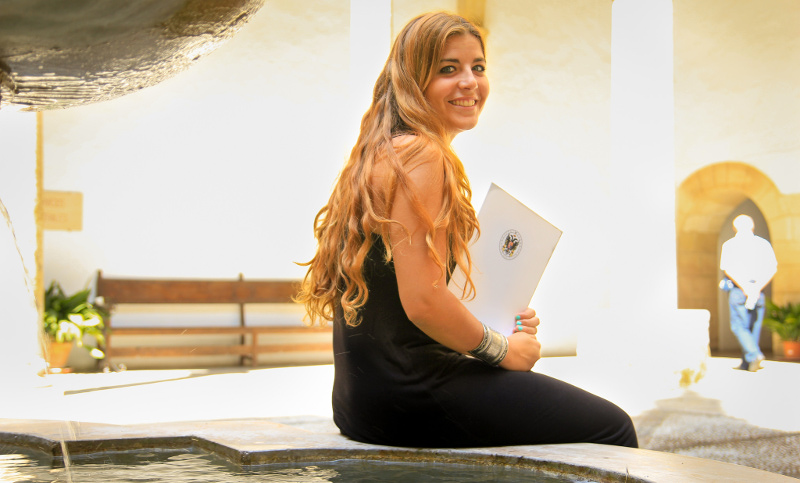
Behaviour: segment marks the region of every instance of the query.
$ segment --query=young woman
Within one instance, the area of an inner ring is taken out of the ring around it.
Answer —
[[[484,42],[478,28],[459,16],[434,12],[413,19],[398,36],[374,90],[372,105],[362,119],[360,135],[328,201],[314,220],[318,251],[311,261],[298,298],[305,305],[312,322],[333,321],[335,378],[333,393],[334,420],[344,435],[366,443],[419,447],[467,447],[579,442],[637,446],[636,434],[628,415],[611,403],[561,381],[530,371],[541,354],[536,332],[540,322],[532,308],[514,316],[517,330],[507,338],[480,323],[447,287],[448,278],[456,264],[470,274],[469,241],[479,228],[464,167],[449,145],[456,135],[475,126],[489,93]],[[463,295],[468,297],[474,289],[469,279]]]

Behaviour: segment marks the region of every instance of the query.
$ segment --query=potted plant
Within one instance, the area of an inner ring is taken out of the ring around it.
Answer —
[[[777,305],[772,300],[766,300],[766,311],[764,319],[764,325],[777,335],[782,340],[784,351],[784,357],[791,359],[800,359],[800,303],[796,304],[788,303],[782,306]]]
[[[51,368],[64,367],[73,343],[88,350],[91,356],[96,359],[101,359],[106,356],[100,348],[105,343],[103,322],[108,313],[105,309],[89,303],[88,299],[90,292],[88,288],[67,296],[58,282],[52,281],[46,292],[43,319],[44,330],[48,340],[48,357]],[[84,338],[87,334],[94,339],[94,345],[86,344]]]

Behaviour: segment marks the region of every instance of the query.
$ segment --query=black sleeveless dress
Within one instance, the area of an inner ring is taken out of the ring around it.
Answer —
[[[343,434],[355,440],[367,443],[411,447],[477,447],[578,442],[588,442],[637,447],[637,437],[629,416],[614,404],[567,383],[538,373],[508,371],[451,350],[427,336],[408,319],[400,301],[393,263],[386,264],[383,259],[384,247],[378,237],[365,263],[365,276],[369,292],[368,302],[361,310],[361,323],[355,327],[345,325],[341,308],[336,312],[333,331],[335,376],[332,401],[335,422]]]

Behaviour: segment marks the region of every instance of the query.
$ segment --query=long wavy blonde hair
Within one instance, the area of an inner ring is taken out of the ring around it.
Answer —
[[[365,305],[369,295],[363,272],[364,261],[373,244],[373,234],[380,235],[386,250],[386,263],[393,259],[388,226],[398,222],[389,218],[395,193],[400,189],[409,197],[415,211],[427,228],[426,237],[429,255],[448,277],[456,264],[468,275],[462,295],[468,297],[474,294],[468,245],[479,226],[471,200],[472,193],[463,165],[450,146],[445,126],[423,95],[442,57],[447,39],[455,35],[474,35],[485,52],[484,41],[478,28],[462,17],[444,12],[436,12],[419,16],[408,23],[396,38],[387,61],[374,87],[372,104],[362,118],[359,137],[339,177],[328,202],[318,213],[313,224],[318,246],[317,252],[311,261],[299,265],[309,267],[295,300],[304,304],[312,325],[318,321],[322,326],[334,318],[336,306],[341,306],[347,325],[356,325],[360,322],[359,309]],[[443,205],[435,220],[427,214],[409,184],[408,167],[422,151],[440,153],[443,167]],[[440,257],[434,247],[434,234],[442,226],[446,232],[448,252],[445,260]],[[381,190],[370,183],[377,163],[387,163],[389,173]],[[393,144],[393,138],[405,134],[411,141],[399,147]]]

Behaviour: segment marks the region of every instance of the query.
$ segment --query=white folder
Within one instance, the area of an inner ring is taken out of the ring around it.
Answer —
[[[471,278],[477,292],[475,298],[462,300],[466,307],[482,322],[505,335],[512,334],[515,325],[514,316],[527,308],[549,261],[562,234],[560,230],[502,189],[493,183],[478,213],[481,235],[469,248],[473,263]],[[463,272],[457,266],[448,285],[449,289],[460,298],[466,278]]]

